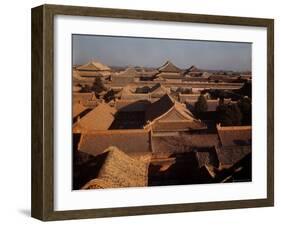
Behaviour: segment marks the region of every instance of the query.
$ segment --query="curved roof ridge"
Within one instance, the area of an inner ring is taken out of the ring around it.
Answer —
[[[166,72],[164,71],[171,72],[179,72],[182,70],[176,66],[169,60],[167,60],[163,65],[158,68],[158,71],[162,72],[162,71]]]
[[[82,65],[77,67],[77,70],[94,70],[99,71],[106,70],[110,70],[110,68],[106,65],[101,63],[100,61],[96,60],[95,61],[94,59],[90,61],[85,64]]]
[[[136,67],[130,66],[128,67],[124,70],[116,74],[118,76],[137,76],[138,74],[137,70],[134,68]]]
[[[197,119],[195,119],[193,114],[182,104],[179,102],[175,101],[175,106],[176,110],[178,110],[184,117],[189,119],[190,121],[190,119],[195,121]]]

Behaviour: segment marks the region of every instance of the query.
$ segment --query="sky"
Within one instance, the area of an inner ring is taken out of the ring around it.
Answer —
[[[193,65],[201,69],[218,70],[225,70],[242,71],[251,70],[251,61],[252,47],[251,43],[225,42],[189,40],[151,38],[131,37],[107,36],[85,35],[78,35],[74,34],[72,37],[73,59],[73,65],[84,64],[92,60],[96,60],[109,66],[128,66],[159,67],[169,60],[174,64],[180,68],[185,69]]]

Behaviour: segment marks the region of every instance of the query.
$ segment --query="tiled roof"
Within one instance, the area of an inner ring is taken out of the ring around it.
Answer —
[[[160,72],[156,74],[155,77],[155,78],[168,79],[180,79],[184,77],[180,74],[182,73],[176,72]]]
[[[160,132],[160,131],[164,132],[175,131],[185,131],[205,129],[206,127],[202,122],[195,120],[190,121],[186,120],[176,121],[162,121],[160,120],[152,124],[152,127],[154,131],[156,131]]]
[[[158,68],[159,71],[164,72],[179,72],[182,70],[180,69],[173,64],[169,61],[166,61],[165,64]]]
[[[182,104],[174,100],[168,95],[166,94],[157,101],[153,103],[147,108],[146,115],[146,121],[150,121],[153,128],[159,131],[169,131],[169,128],[172,132],[177,129],[183,131],[191,129],[201,129],[207,127],[200,121],[195,119],[191,112]]]
[[[116,109],[119,111],[145,111],[147,107],[151,104],[151,102],[147,100],[116,100]]]
[[[165,87],[159,83],[157,83],[157,84],[153,86],[150,90],[150,94],[152,98],[157,98],[161,97],[166,94],[169,94],[169,90]]]
[[[201,70],[199,70],[196,66],[192,65],[192,66],[188,68],[185,72],[185,73],[196,72],[201,72]]]
[[[79,71],[78,73],[80,77],[85,79],[93,77],[100,77],[109,76],[110,74],[110,72],[108,71]]]
[[[159,83],[156,84],[150,88],[150,91],[151,93],[156,92],[165,92],[166,94],[167,90],[164,86]]]
[[[244,146],[251,145],[252,137],[252,127],[250,126],[232,126],[222,127],[219,125],[218,124],[217,128],[219,136],[222,146],[228,147],[229,146]]]
[[[210,147],[212,148],[200,148],[196,150],[196,156],[198,161],[199,167],[201,167],[205,165],[209,166],[218,167],[218,159],[215,147]]]
[[[230,147],[217,147],[216,149],[219,162],[222,167],[227,166],[231,166],[235,164],[241,160],[251,152],[252,147],[250,146],[234,146]]]
[[[121,90],[119,94],[121,98],[121,99],[126,100],[145,100],[149,99],[149,94],[145,93],[135,93],[135,88],[130,85],[125,86],[122,90]]]
[[[203,75],[199,77],[194,77],[187,75],[189,76],[185,76],[183,80],[183,81],[190,82],[208,82],[208,77]]]
[[[114,75],[111,77],[112,83],[112,84],[116,85],[118,84],[122,85],[127,84],[134,82],[134,77],[128,76],[124,76]]]
[[[92,155],[97,155],[101,153],[110,146],[115,146],[123,151],[128,154],[133,153],[147,152],[151,152],[150,145],[150,140],[149,131],[143,129],[135,130],[129,129],[131,130],[112,130],[89,133],[85,133],[81,135],[81,138],[78,147],[79,150],[88,153]]]
[[[79,66],[75,69],[79,70],[92,71],[105,71],[112,70],[109,67],[97,61],[91,61],[86,64]]]
[[[119,76],[123,77],[121,76],[129,77],[127,76],[132,77],[136,77],[138,76],[138,72],[134,69],[136,68],[130,67],[127,68],[127,69],[119,73],[114,75],[114,76],[118,77]]]
[[[191,94],[181,94],[180,92],[179,97],[181,102],[190,101],[197,101],[199,96],[202,94],[196,94],[198,93],[194,94],[195,93]]]
[[[121,94],[121,99],[124,100],[135,100],[133,101],[142,100],[148,100],[150,99],[150,95],[148,94],[138,94],[133,93],[129,94]]]
[[[84,107],[81,103],[75,103],[73,104],[73,108],[72,117],[74,118],[76,117],[87,109],[88,108]]]
[[[115,147],[111,147],[106,150],[106,157],[104,162],[98,174],[97,178],[90,181],[83,186],[82,189],[103,188],[108,188],[129,187],[136,187],[147,186],[148,178],[148,165],[141,161],[136,160],[130,157]]]
[[[181,133],[181,135],[176,135],[166,136],[160,135],[158,136],[154,134],[152,137],[152,144],[153,152],[181,152],[188,151],[189,148],[210,148],[215,146],[219,144],[218,136],[215,134],[199,134]]]
[[[169,95],[165,95],[157,101],[150,105],[147,110],[146,113],[146,120],[152,121],[165,113],[171,109],[174,105],[174,101]]]
[[[98,130],[107,130],[110,126],[114,120],[114,114],[116,113],[116,109],[112,107],[105,103],[101,103],[95,108],[79,120],[77,124],[75,125],[74,130],[77,132],[86,132]]]

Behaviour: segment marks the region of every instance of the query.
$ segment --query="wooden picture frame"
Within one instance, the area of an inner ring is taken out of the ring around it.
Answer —
[[[57,220],[108,217],[150,214],[157,214],[181,212],[211,210],[258,207],[274,206],[274,19],[269,19],[253,18],[191,14],[143,11],[116,9],[83,7],[52,5],[43,5],[32,9],[32,123],[32,191],[31,213],[32,217],[45,221]],[[143,206],[114,208],[89,209],[62,211],[54,211],[54,140],[53,136],[54,132],[54,28],[54,15],[66,15],[77,16],[119,18],[148,20],[199,23],[225,25],[233,25],[263,27],[267,29],[267,198],[261,199],[191,203],[182,203],[165,205]]]

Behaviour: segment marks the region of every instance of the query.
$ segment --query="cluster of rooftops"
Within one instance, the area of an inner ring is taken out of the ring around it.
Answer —
[[[131,166],[139,164],[138,170],[140,175],[148,175],[148,169],[149,163],[136,160],[136,157],[150,155],[150,160],[165,156],[167,157],[173,154],[183,153],[192,151],[196,152],[197,160],[204,169],[211,165],[213,167],[230,168],[246,156],[251,153],[251,126],[222,127],[218,124],[215,132],[210,133],[206,124],[194,116],[191,111],[187,109],[185,105],[174,99],[169,94],[165,94],[156,101],[147,103],[146,106],[138,111],[144,119],[141,127],[128,129],[126,127],[126,123],[131,120],[130,116],[136,113],[129,108],[129,111],[118,109],[113,104],[102,102],[96,102],[96,106],[92,108],[85,107],[80,101],[73,104],[73,133],[80,136],[78,142],[75,146],[78,152],[86,153],[92,156],[106,155],[107,156],[120,156],[119,160],[125,164],[129,161]],[[83,189],[125,186],[146,186],[148,178],[141,177],[135,181],[128,175],[131,179],[118,178],[118,183],[114,185],[114,180],[104,179],[101,173],[101,177],[94,178],[86,184],[83,185]],[[113,128],[112,126],[119,114],[125,113],[125,119],[121,119],[120,124],[124,123],[124,127]],[[116,163],[116,158],[108,157],[107,167],[113,167],[123,163]],[[102,154],[109,149],[116,154]],[[133,118],[131,122],[132,124],[136,119],[139,123],[140,118]],[[217,159],[217,163],[213,163],[213,158]]]
[[[99,99],[93,92],[82,93],[74,89],[73,96],[73,136],[78,137],[73,144],[74,152],[87,154],[94,157],[94,162],[99,161],[100,166],[96,173],[94,178],[79,184],[79,188],[85,189],[96,188],[144,186],[150,185],[149,178],[151,174],[149,168],[153,162],[163,159],[170,161],[170,156],[184,153],[192,154],[196,163],[196,174],[202,175],[201,169],[208,176],[206,180],[201,178],[200,182],[220,182],[229,176],[234,175],[241,162],[251,154],[251,126],[224,127],[217,123],[215,129],[210,130],[206,122],[197,118],[192,112],[195,104],[202,90],[206,89],[205,85],[191,86],[189,94],[179,91],[186,87],[185,79],[209,83],[211,77],[223,79],[223,88],[238,89],[244,84],[236,83],[231,83],[231,79],[238,79],[239,76],[218,76],[192,66],[184,71],[168,61],[157,69],[148,69],[130,67],[123,71],[117,71],[99,62],[94,61],[73,68],[73,85],[91,82],[98,77],[102,78],[106,86],[115,91],[115,98],[111,101],[105,102],[102,94]],[[207,111],[214,112],[219,104],[219,99],[211,99],[204,93],[207,103]],[[225,169],[231,169],[226,177],[217,176]],[[232,104],[236,102],[230,99],[224,99],[225,103]],[[150,81],[139,81],[144,78],[149,78]],[[177,99],[172,95],[176,89]],[[145,156],[146,161],[139,160]],[[212,82],[211,86],[219,85]],[[197,182],[194,178],[190,183]],[[250,75],[244,78],[251,79]]]
[[[161,130],[166,131],[161,127],[162,123],[164,128],[166,123],[170,123],[167,130],[172,130],[173,123],[184,124],[183,128],[178,128],[179,131],[186,131],[192,128],[202,129],[206,127],[203,122],[195,118],[191,112],[182,104],[174,100],[170,95],[166,94],[159,99],[153,103],[147,104],[147,107],[143,109],[144,118],[145,122],[144,121],[143,130],[152,126],[157,130]],[[118,111],[115,107],[105,102],[101,102],[83,117],[78,119],[74,126],[73,130],[80,132],[88,132],[102,130],[108,130],[113,122]],[[74,103],[73,110],[73,117],[75,118],[88,109],[78,102],[79,103]],[[119,111],[126,111],[121,108]],[[133,112],[130,108],[128,112]]]
[[[128,84],[133,82],[144,81],[155,81],[176,82],[185,81],[202,82],[213,81],[230,82],[234,82],[241,78],[246,79],[251,79],[251,72],[240,73],[234,72],[213,71],[200,69],[193,65],[185,69],[182,69],[176,66],[170,61],[168,60],[161,66],[155,69],[151,68],[137,67],[129,67],[124,70],[119,70],[113,69],[108,66],[97,61],[91,61],[83,65],[78,66],[74,67],[74,76],[75,82],[88,81],[97,77],[99,77],[116,85]]]

